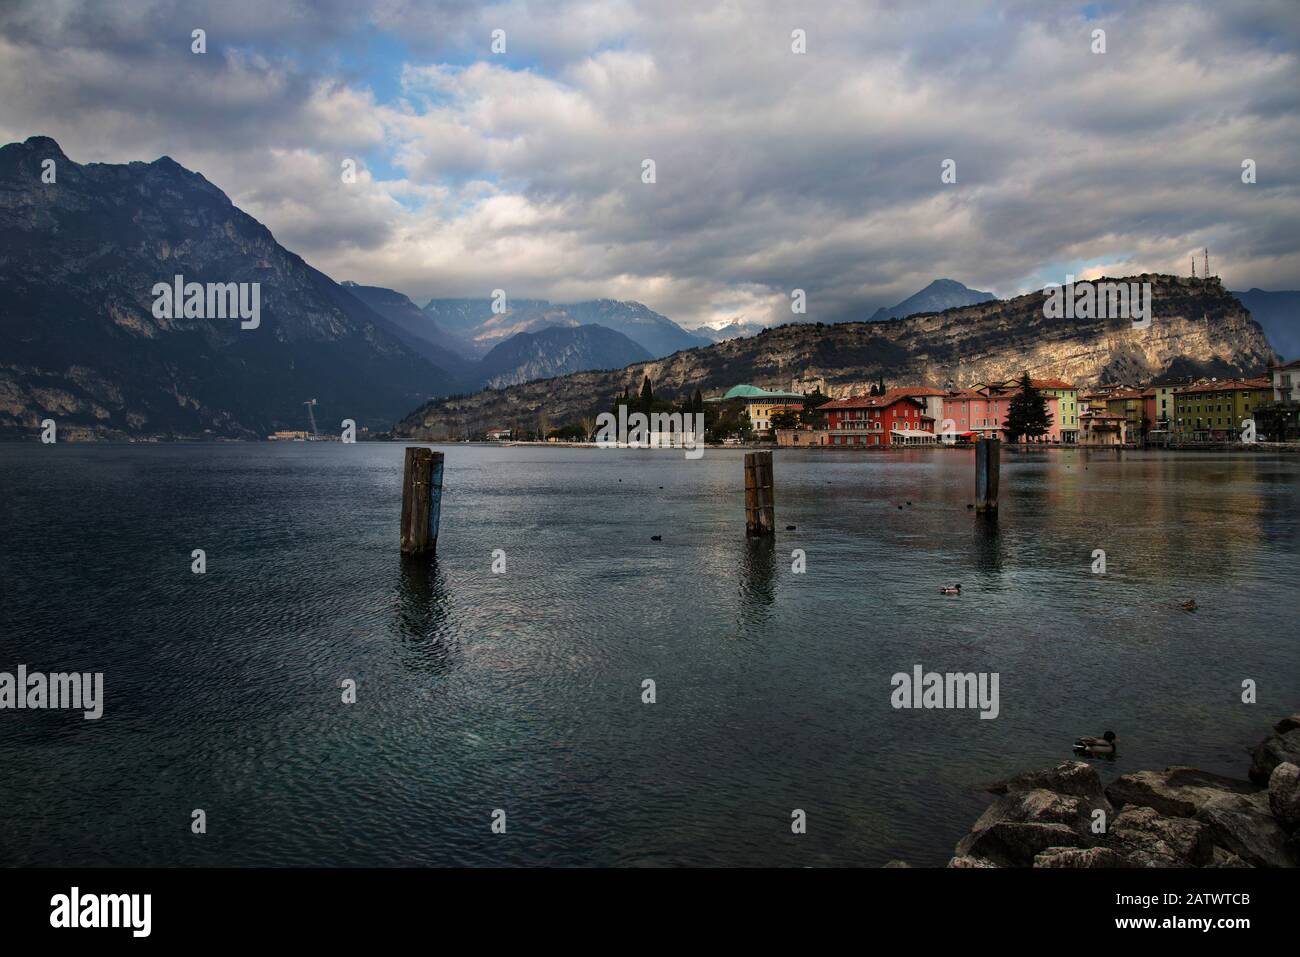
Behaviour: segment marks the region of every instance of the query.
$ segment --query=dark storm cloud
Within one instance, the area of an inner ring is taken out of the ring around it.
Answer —
[[[721,4],[608,1],[553,4],[381,1],[80,4],[64,1],[6,6],[0,15],[0,131],[8,140],[48,132],[78,161],[150,159],[165,153],[206,175],[312,262],[337,276],[400,288],[420,301],[432,295],[599,296],[639,299],[687,324],[730,317],[786,322],[791,289],[807,289],[811,318],[840,318],[900,299],[939,275],[1007,295],[1062,277],[1066,269],[1107,271],[1184,270],[1190,251],[1207,245],[1230,287],[1300,285],[1300,182],[1296,181],[1298,12],[1294,3],[911,3]],[[208,30],[208,56],[189,53],[190,29]],[[351,157],[363,171],[357,183],[342,184],[339,164]],[[1260,165],[1257,185],[1241,184],[1240,163],[1250,157]],[[940,163],[956,160],[958,183],[940,183]],[[808,53],[792,54],[790,34],[805,29]],[[507,53],[489,51],[494,29],[506,30]],[[1106,30],[1106,54],[1090,52],[1094,29]],[[657,163],[657,183],[640,182],[645,158]]]

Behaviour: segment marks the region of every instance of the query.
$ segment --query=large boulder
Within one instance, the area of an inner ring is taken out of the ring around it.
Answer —
[[[1133,867],[1134,863],[1110,848],[1097,846],[1087,848],[1065,847],[1049,847],[1035,856],[1033,864],[1034,868],[1082,868],[1087,869]]]
[[[1018,823],[1049,823],[1064,824],[1078,830],[1086,823],[1088,807],[1081,799],[1044,789],[1034,789],[1029,791],[1006,794],[996,799],[984,812],[972,827],[972,831],[979,831],[999,822],[1008,821]]]
[[[1091,765],[1080,761],[1068,761],[1050,769],[1026,772],[986,786],[986,790],[995,794],[1007,794],[1041,789],[1085,799],[1093,805],[1106,801],[1099,775]]]
[[[1113,821],[1108,832],[1107,845],[1125,856],[1133,866],[1160,867],[1197,867],[1209,864],[1213,856],[1213,847],[1208,826],[1185,817],[1165,817],[1149,806],[1130,805],[1125,807]]]
[[[1267,785],[1274,768],[1283,763],[1300,764],[1300,712],[1281,720],[1274,726],[1273,733],[1262,741],[1251,752],[1252,759],[1249,774],[1251,780],[1260,785]]]
[[[1226,794],[1208,801],[1197,812],[1195,820],[1207,825],[1212,842],[1256,867],[1291,867],[1296,865],[1292,847],[1288,844],[1288,836],[1271,812],[1268,792],[1261,792],[1254,795]]]
[[[995,868],[998,866],[990,861],[963,855],[951,858],[947,866],[948,868],[963,869],[972,869]]]
[[[1142,771],[1120,776],[1105,789],[1106,796],[1117,806],[1138,805],[1152,808],[1163,815],[1179,817],[1192,817],[1209,801],[1227,794],[1250,795],[1260,790],[1250,783],[1185,766],[1174,766],[1161,771]]]
[[[1268,787],[1269,803],[1271,811],[1285,831],[1296,831],[1300,826],[1300,766],[1289,761],[1276,766],[1270,775]]]
[[[1036,855],[1049,847],[1060,846],[1080,846],[1084,840],[1072,826],[1059,823],[1024,823],[1008,821],[1000,821],[968,835],[957,845],[956,855],[982,859],[1002,867],[1026,867],[1032,865]]]

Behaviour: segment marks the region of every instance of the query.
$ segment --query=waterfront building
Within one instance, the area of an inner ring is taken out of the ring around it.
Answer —
[[[1300,360],[1294,360],[1289,363],[1272,366],[1269,370],[1270,382],[1272,389],[1272,401],[1258,405],[1255,412],[1258,435],[1266,440],[1284,442],[1300,441]]]
[[[943,397],[943,410],[940,426],[946,421],[951,421],[956,437],[968,440],[979,438],[1004,437],[1002,430],[1013,398],[1019,392],[1020,380],[1008,380],[1008,384],[987,384],[948,393]],[[1049,428],[1047,433],[1035,441],[1062,443],[1060,399],[1057,393],[1043,391],[1043,397],[1047,408]]]
[[[1253,379],[1214,380],[1189,387],[1175,395],[1174,437],[1184,441],[1228,441],[1239,439],[1244,419],[1253,418],[1254,409],[1273,400],[1273,383],[1267,376]]]
[[[1039,379],[1031,378],[1031,386],[1038,390],[1048,402],[1049,412],[1051,416],[1052,426],[1047,435],[1043,437],[1043,441],[1070,444],[1077,442],[1079,426],[1079,396],[1077,388],[1069,382],[1055,378],[1047,378]],[[1001,384],[1001,388],[1014,394],[1019,391],[1021,380],[1016,377]],[[1051,402],[1052,398],[1057,401],[1054,407]]]
[[[1078,441],[1079,446],[1122,446],[1128,442],[1127,419],[1125,415],[1113,415],[1106,412],[1088,411],[1081,414]]]
[[[1197,383],[1195,378],[1188,376],[1165,376],[1154,381],[1149,388],[1154,392],[1152,431],[1166,437],[1172,432],[1175,407],[1174,395]]]
[[[1130,441],[1142,440],[1154,425],[1156,395],[1154,389],[1142,390],[1133,390],[1112,392],[1105,400],[1106,414],[1112,416],[1122,416],[1126,422],[1126,433]]]
[[[1269,373],[1271,384],[1273,402],[1300,402],[1300,358],[1287,363],[1270,366]]]
[[[886,447],[936,444],[934,418],[926,413],[925,397],[903,394],[906,390],[889,390],[885,395],[856,397],[833,400],[817,408],[826,414],[827,428],[819,433],[820,444],[832,446]]]
[[[771,391],[748,384],[741,384],[733,387],[722,396],[709,398],[704,401],[711,403],[733,401],[738,401],[744,404],[752,428],[757,432],[765,432],[771,428],[771,417],[777,411],[791,411],[797,414],[801,411],[805,396],[795,392]]]

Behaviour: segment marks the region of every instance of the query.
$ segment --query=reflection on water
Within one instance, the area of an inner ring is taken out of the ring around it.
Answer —
[[[768,620],[767,608],[775,601],[774,579],[776,566],[776,551],[775,536],[745,536],[736,540],[740,555],[740,618],[742,623]]]
[[[450,630],[447,625],[451,602],[446,579],[435,556],[401,555],[396,630],[409,652],[406,658],[409,666],[437,674],[446,670],[448,657],[453,651]]]
[[[859,455],[783,449],[774,454],[778,535],[744,536],[742,452],[711,450],[699,461],[635,450],[446,447],[445,497],[436,560],[401,560],[397,548],[402,445],[0,446],[6,547],[0,548],[0,666],[105,672],[105,717],[94,723],[47,711],[0,714],[0,766],[25,769],[0,779],[5,864],[223,865],[544,864],[879,865],[891,857],[941,865],[983,807],[979,783],[1068,759],[1077,734],[1113,727],[1125,744],[1114,760],[1095,762],[1103,777],[1183,763],[1240,776],[1243,749],[1300,702],[1294,605],[1300,457],[1060,450],[1003,457],[997,516],[973,511],[974,454],[962,449]],[[890,675],[920,663],[934,669],[1000,673],[1000,716],[890,708]],[[199,794],[218,828],[197,844],[173,818]],[[506,806],[516,840],[497,841],[483,825],[483,809]],[[1231,689],[1265,676],[1270,704],[1245,709]],[[795,842],[779,819],[794,806],[821,823]],[[207,575],[189,572],[193,547],[207,550]],[[341,679],[357,679],[356,704],[340,704]],[[657,681],[658,704],[640,703],[645,678]],[[1107,551],[1107,573],[1092,574],[1092,551]],[[793,549],[806,550],[807,573],[792,573]],[[495,549],[509,555],[506,574],[490,571]],[[960,597],[938,590],[961,581]]]
[[[972,524],[974,543],[973,557],[975,569],[987,573],[992,581],[996,582],[997,576],[1002,572],[1003,554],[1003,544],[999,532],[998,512],[975,513]]]

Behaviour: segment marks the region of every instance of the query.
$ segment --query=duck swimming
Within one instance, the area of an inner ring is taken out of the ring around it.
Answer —
[[[1182,608],[1187,611],[1197,611],[1198,605],[1194,599],[1190,599],[1182,603]]]
[[[961,584],[955,584],[953,585],[943,586],[939,589],[942,594],[959,595],[961,594]]]
[[[1115,752],[1117,738],[1114,732],[1107,730],[1101,738],[1085,736],[1078,738],[1073,745],[1073,750],[1093,754],[1111,754]]]

